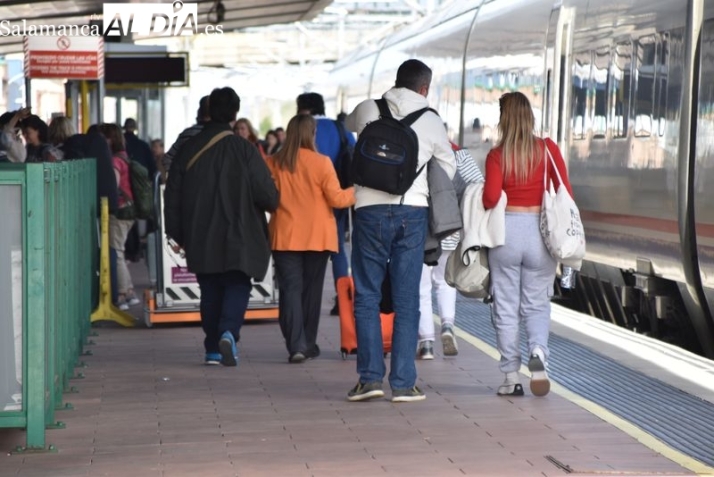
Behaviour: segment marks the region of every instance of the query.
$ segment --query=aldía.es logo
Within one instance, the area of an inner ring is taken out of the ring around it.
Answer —
[[[223,34],[223,29],[222,25],[207,24],[204,28],[199,28],[198,21],[198,7],[196,3],[187,3],[177,0],[170,4],[141,3],[104,3],[103,8],[103,30],[105,36],[125,36],[132,33],[142,36],[191,36],[199,33],[212,34]]]

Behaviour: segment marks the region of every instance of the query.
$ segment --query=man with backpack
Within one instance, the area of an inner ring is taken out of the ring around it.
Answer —
[[[358,384],[348,393],[348,401],[360,401],[384,396],[382,381],[386,373],[384,360],[379,306],[382,282],[388,270],[391,282],[393,303],[395,313],[389,383],[392,390],[392,402],[406,402],[424,400],[426,395],[415,385],[417,376],[414,357],[419,325],[419,287],[427,228],[429,191],[425,167],[433,157],[451,179],[456,173],[455,157],[441,119],[436,112],[428,108],[427,98],[432,76],[431,69],[420,61],[411,58],[398,68],[395,85],[378,100],[364,100],[346,119],[347,128],[358,133],[359,137],[353,158],[352,175],[356,188],[356,209],[353,234],[352,266],[355,288],[354,308],[357,336],[357,371],[360,375]]]
[[[329,119],[325,115],[324,97],[317,93],[305,93],[297,96],[297,114],[310,114],[316,119],[316,134],[315,143],[319,153],[329,156],[336,170],[342,188],[346,188],[352,185],[348,175],[355,140],[352,134],[347,132],[342,122]],[[348,209],[334,209],[335,218],[337,223],[338,239],[338,252],[331,254],[333,277],[336,282],[340,278],[348,275],[348,265],[344,242],[346,229],[348,225]],[[335,305],[329,313],[334,316],[340,315],[336,298]]]

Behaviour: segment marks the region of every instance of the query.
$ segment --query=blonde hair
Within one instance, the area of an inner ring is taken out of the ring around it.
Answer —
[[[499,100],[500,110],[500,120],[498,126],[500,137],[497,147],[502,147],[502,169],[504,178],[514,176],[517,184],[526,182],[536,167],[541,162],[544,152],[537,148],[534,133],[534,115],[529,101],[526,96],[519,92],[505,93]]]
[[[49,126],[48,135],[49,142],[53,145],[58,145],[63,143],[70,137],[76,133],[74,126],[70,118],[63,116],[58,116],[53,118]]]
[[[300,148],[316,151],[314,139],[316,130],[316,120],[310,115],[295,115],[289,122],[286,131],[286,137],[281,149],[273,155],[273,160],[280,169],[287,169],[291,172],[294,172],[298,154]]]

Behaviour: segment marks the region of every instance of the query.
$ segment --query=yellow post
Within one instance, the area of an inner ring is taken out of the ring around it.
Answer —
[[[88,83],[85,79],[80,82],[81,113],[82,117],[82,129],[81,133],[86,133],[86,132],[90,125],[89,91]]]
[[[109,223],[108,200],[106,197],[101,197],[101,221],[100,232],[101,236],[100,255],[100,272],[99,301],[97,307],[91,316],[91,322],[106,320],[114,321],[119,324],[126,327],[132,327],[136,324],[132,316],[120,310],[113,305],[111,293],[111,281],[109,255]]]

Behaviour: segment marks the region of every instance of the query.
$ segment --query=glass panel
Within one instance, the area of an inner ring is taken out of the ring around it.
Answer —
[[[667,100],[668,67],[669,47],[669,40],[668,34],[664,33],[661,37],[657,44],[657,67],[655,99],[656,105],[655,117],[657,120],[658,136],[664,136],[666,124]]]
[[[591,54],[589,50],[588,52],[578,53],[574,55],[572,67],[572,98],[571,133],[573,139],[584,139],[589,126],[588,93],[591,71]]]
[[[602,138],[606,137],[607,129],[607,98],[609,83],[608,69],[610,65],[610,48],[605,48],[594,52],[592,75],[592,79],[594,91],[594,103],[593,138]]]
[[[0,185],[0,201],[3,205],[0,209],[0,221],[3,225],[3,231],[0,235],[0,411],[14,411],[22,409],[22,363],[23,349],[22,345],[23,285],[22,254],[22,188],[18,185]]]
[[[611,69],[611,77],[613,90],[612,107],[612,124],[614,137],[626,137],[628,133],[630,114],[630,92],[631,76],[632,44],[629,42],[618,44],[615,49],[614,60]]]
[[[653,131],[654,93],[656,77],[656,44],[654,36],[648,36],[638,40],[636,72],[637,78],[634,109],[635,109],[635,135],[639,137],[649,137]]]
[[[109,96],[105,96],[103,100],[103,122],[108,123],[116,123],[118,119],[117,116],[117,98]]]

